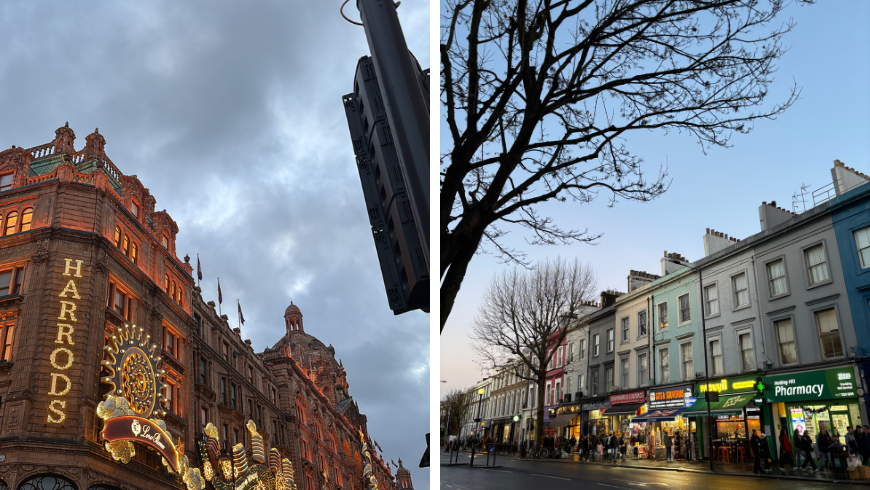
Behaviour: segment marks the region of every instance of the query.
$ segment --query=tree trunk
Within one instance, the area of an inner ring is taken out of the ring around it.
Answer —
[[[544,403],[545,403],[544,396],[545,398],[544,388],[545,386],[546,372],[538,376],[537,387],[538,392],[537,397],[539,403],[538,406],[536,421],[535,442],[535,448],[541,448],[543,444],[544,434],[544,412],[545,408]]]
[[[440,330],[443,331],[446,321],[449,316],[466,273],[468,265],[473,257],[479,246],[482,235],[475,233],[460,244],[456,244],[455,237],[450,237],[453,245],[460,247],[445,273],[440,290],[441,300],[441,320]],[[442,260],[445,254],[442,253]]]

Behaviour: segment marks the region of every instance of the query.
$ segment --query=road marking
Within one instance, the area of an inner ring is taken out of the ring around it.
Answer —
[[[476,467],[474,468],[481,469],[486,469],[490,471],[497,472],[509,473],[513,473],[512,471],[508,471],[491,469],[486,467]]]
[[[571,481],[571,479],[567,478],[555,477],[555,476],[536,474],[529,474],[532,476],[538,476],[556,479]]]

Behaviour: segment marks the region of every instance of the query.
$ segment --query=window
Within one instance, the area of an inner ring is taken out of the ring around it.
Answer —
[[[228,425],[224,423],[223,427],[224,445],[224,449],[228,449],[229,444],[228,433]]]
[[[23,278],[23,267],[14,267],[14,268],[0,272],[0,296],[4,296],[12,294],[19,294],[21,285]]]
[[[749,333],[739,334],[738,339],[741,361],[741,368],[743,372],[752,371],[755,369],[754,355],[754,351],[750,334]]]
[[[200,380],[201,384],[207,385],[207,364],[205,359],[200,356]]]
[[[732,277],[732,286],[734,294],[734,308],[746,306],[749,304],[749,296],[747,278],[744,272]]]
[[[638,385],[640,386],[645,385],[648,381],[647,354],[638,354]]]
[[[201,424],[204,428],[208,423],[208,412],[207,408],[203,407],[201,407]]]
[[[22,213],[22,216],[20,230],[22,232],[29,231],[31,228],[33,209],[31,208],[25,208]]]
[[[560,381],[556,381],[554,393],[555,401],[554,403],[560,403],[561,401],[561,385]]]
[[[580,347],[579,356],[581,360],[586,358],[586,339],[581,339],[580,342]]]
[[[563,365],[562,362],[562,347],[558,347],[557,350],[557,367],[561,367]]]
[[[709,316],[717,315],[719,313],[718,298],[718,293],[716,285],[705,286],[704,291],[706,306],[706,315]]]
[[[227,401],[226,382],[226,378],[221,378],[221,391],[222,401],[223,405],[227,405]]]
[[[621,319],[621,326],[622,338],[621,342],[625,343],[629,341],[629,318],[625,318]]]
[[[13,336],[15,323],[14,318],[0,325],[0,360],[5,361],[12,361],[13,343]]]
[[[787,284],[785,272],[784,259],[779,259],[768,264],[767,265],[767,269],[769,280],[770,297],[774,297],[779,296],[787,293]]]
[[[165,291],[167,294],[169,293],[170,283],[169,275],[167,274],[165,274],[164,281],[164,287]]]
[[[658,313],[659,319],[660,329],[664,329],[668,327],[668,308],[666,302],[658,305]]]
[[[17,223],[18,219],[18,211],[12,211],[7,215],[6,220],[6,224],[4,232],[4,235],[10,235],[15,233]]]
[[[607,332],[607,351],[605,352],[609,353],[613,352],[614,348],[614,330],[612,329],[608,329]]]
[[[175,413],[174,394],[175,389],[175,385],[171,382],[167,381],[164,388],[164,396],[166,400],[164,406],[164,408],[174,413]]]
[[[596,333],[596,334],[593,335],[593,351],[592,355],[593,357],[597,357],[599,355],[600,335]]]
[[[680,323],[690,322],[691,320],[689,294],[684,295],[679,297],[680,319]]]
[[[13,183],[13,179],[14,173],[8,173],[0,176],[0,192],[3,192],[12,189]]]
[[[606,390],[607,394],[613,390],[614,382],[614,370],[613,366],[607,367],[605,372]]]
[[[239,443],[239,433],[238,429],[235,429],[233,430],[234,434],[234,445]]]
[[[569,363],[573,362],[573,344],[568,344],[568,350],[567,359],[567,363]]]
[[[721,347],[721,341],[718,339],[714,339],[709,342],[711,357],[711,364],[713,375],[720,375],[724,373],[723,368],[723,363]]]
[[[133,242],[132,245],[130,256],[131,260],[134,264],[138,264],[138,247],[137,243]]]
[[[253,419],[253,403],[251,399],[248,399],[248,415],[249,419]]]
[[[662,349],[659,351],[660,363],[660,371],[661,375],[660,383],[666,383],[670,381],[669,360],[668,349]]]
[[[115,226],[115,234],[114,238],[116,247],[120,249],[121,243],[121,238],[122,234],[121,230],[119,226]]]
[[[551,387],[549,383],[546,384],[545,393],[545,405],[550,405],[552,404],[551,399]]]
[[[572,379],[569,375],[566,379],[566,392],[569,394],[573,393],[572,392]]]
[[[621,358],[621,374],[622,380],[620,385],[623,389],[628,388],[629,384],[629,358]]]
[[[171,283],[170,295],[174,300],[176,297],[176,282],[173,280]]]
[[[231,383],[230,386],[231,390],[230,391],[231,396],[230,400],[231,402],[231,406],[235,408],[239,408],[236,402],[236,388],[235,384]]]
[[[809,282],[811,286],[827,281],[831,278],[828,273],[823,245],[819,244],[804,251],[808,269]]]
[[[113,288],[114,293],[113,296],[114,298],[112,308],[120,315],[126,318],[126,314],[127,296],[121,290],[116,287]]]
[[[683,380],[694,379],[693,355],[691,342],[680,344],[681,352],[682,364]]]
[[[580,374],[578,377],[578,388],[577,386],[578,391],[582,391],[585,387],[585,374]]]
[[[788,319],[774,322],[775,330],[778,336],[779,343],[780,361],[782,365],[793,364],[797,362],[796,355],[795,341],[794,336],[792,323],[791,319]]]
[[[823,355],[826,359],[836,357],[842,357],[843,353],[835,311],[833,308],[827,310],[821,311],[814,314],[820,335]]]
[[[169,248],[169,240],[167,236],[163,234],[162,239],[162,246],[167,249]]]
[[[598,390],[598,372],[593,372],[591,377],[592,387],[592,394],[595,396],[599,395]]]
[[[176,352],[176,335],[170,330],[164,327],[164,350],[174,357]]]
[[[138,219],[139,213],[139,209],[138,205],[135,201],[131,201],[129,211],[130,209],[131,214]]]
[[[861,268],[866,268],[870,267],[870,227],[869,227],[859,230],[854,233],[859,257],[860,257]]]
[[[223,354],[226,361],[229,362],[228,348],[228,344],[224,342],[223,347]]]
[[[124,255],[125,255],[129,257],[129,248],[130,242],[129,235],[125,234],[123,240],[123,250],[122,248]]]
[[[646,337],[647,333],[647,311],[640,311],[637,316],[638,320],[638,338]]]

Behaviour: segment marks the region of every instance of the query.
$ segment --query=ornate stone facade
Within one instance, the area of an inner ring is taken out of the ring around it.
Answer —
[[[35,486],[51,490],[184,488],[180,480],[166,471],[158,454],[137,443],[135,455],[128,465],[113,460],[101,441],[102,420],[95,413],[108,388],[101,383],[103,348],[110,336],[126,323],[140,325],[162,352],[167,433],[184,446],[192,465],[200,465],[197,443],[207,422],[216,425],[224,445],[243,442],[250,451],[245,421],[254,420],[267,446],[275,448],[294,465],[298,490],[363,489],[358,429],[368,438],[365,419],[350,396],[343,365],[334,356],[335,350],[303,331],[301,311],[293,304],[286,311],[287,333],[274,347],[257,354],[210,301],[206,302],[191,276],[191,263],[176,256],[175,241],[179,228],[167,211],[155,211],[156,200],[136,177],[123,175],[105,153],[106,140],[97,131],[87,136],[84,149],[75,151],[75,133],[65,124],[50,143],[26,149],[15,147],[0,152],[0,419],[0,479],[10,488],[25,490]],[[374,471],[382,489],[392,490],[395,485],[388,466],[376,457]]]

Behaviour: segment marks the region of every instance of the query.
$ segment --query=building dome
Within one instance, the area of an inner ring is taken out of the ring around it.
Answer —
[[[294,305],[292,301],[291,300],[291,304],[286,308],[285,313],[285,317],[290,316],[297,316],[301,317],[302,316],[301,311],[298,307],[299,306]]]

